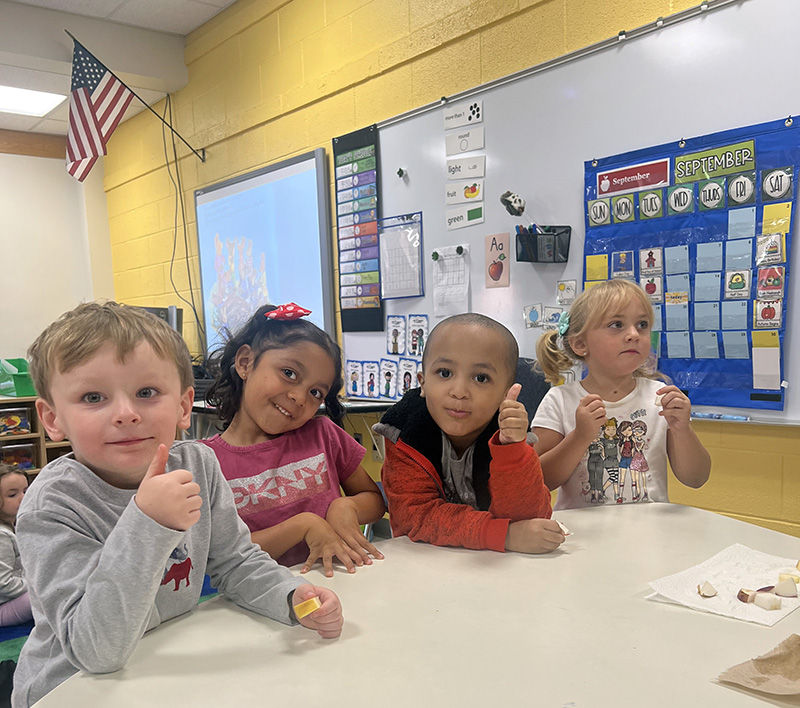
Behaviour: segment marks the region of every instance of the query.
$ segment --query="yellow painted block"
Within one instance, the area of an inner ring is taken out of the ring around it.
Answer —
[[[766,451],[749,451],[709,448],[712,459],[712,467],[709,481],[699,489],[692,489],[684,486],[670,475],[669,482],[670,501],[727,513],[748,515],[776,519],[781,518],[781,504],[783,484],[782,456]]]
[[[474,35],[447,46],[420,59],[412,64],[413,100],[415,105],[422,105],[438,99],[445,95],[450,95],[474,87],[480,83],[480,64],[476,60],[480,51],[480,36]]]
[[[264,142],[264,127],[256,127],[229,140],[228,152],[229,166],[232,172],[237,173],[262,165],[266,162],[266,150]]]
[[[404,112],[413,108],[412,95],[412,71],[410,66],[402,66],[356,86],[354,90],[355,112],[355,125],[368,125]]]
[[[312,105],[302,111],[306,115],[307,135],[307,143],[320,143],[330,139],[334,136],[346,134],[354,130],[358,127],[355,122],[355,103],[353,89],[339,93],[321,102]]]
[[[301,619],[312,613],[320,608],[322,604],[318,597],[315,596],[294,606],[295,615],[299,619]]]
[[[563,4],[551,2],[534,6],[528,10],[489,27],[481,33],[481,81],[486,82],[563,55],[565,51]]]
[[[278,55],[265,59],[260,63],[261,79],[261,91],[262,101],[267,101],[271,97],[281,95],[303,84],[303,70],[302,45],[298,43],[283,49]]]
[[[278,10],[278,23],[281,48],[288,47],[299,43],[304,39],[322,29],[325,25],[325,3],[321,0],[294,0]]]
[[[337,69],[354,60],[364,53],[360,40],[354,41],[352,35],[350,18],[346,17],[326,27],[302,41],[301,45],[303,61],[303,73],[304,81],[329,74]]]
[[[267,58],[278,54],[280,50],[278,23],[278,14],[274,13],[265,17],[258,22],[244,30],[238,37],[239,47],[243,65],[254,64],[258,65]]]
[[[410,0],[409,5],[410,30],[413,32],[465,9],[477,8],[481,3],[476,0],[438,0],[434,2],[427,0]],[[515,9],[517,3],[506,3]]]
[[[409,0],[375,0],[354,10],[350,17],[352,24],[353,37],[358,38],[359,50],[365,55],[410,34],[409,5]]]
[[[609,2],[605,0],[564,0],[566,36],[566,51],[570,52],[615,36],[622,30],[629,30],[646,24],[671,13],[670,0],[636,0],[636,2]]]

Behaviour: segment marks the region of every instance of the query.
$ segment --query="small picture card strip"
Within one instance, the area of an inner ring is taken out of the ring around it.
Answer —
[[[612,278],[617,278],[634,279],[635,276],[634,271],[634,251],[612,252]]]
[[[781,234],[762,234],[757,237],[756,250],[756,265],[767,265],[781,263],[785,261],[785,235]]]
[[[543,323],[543,327],[546,329],[556,329],[558,325],[561,314],[563,312],[563,308],[544,306]]]
[[[402,357],[399,359],[398,372],[398,387],[399,385],[398,397],[401,397],[413,388],[419,387],[417,376],[417,360]]]
[[[724,295],[725,299],[749,299],[751,290],[751,272],[748,268],[747,270],[727,270],[725,274],[725,291]]]
[[[347,360],[345,365],[346,379],[346,392],[349,397],[363,397],[363,364],[361,361]]]
[[[783,299],[771,301],[765,301],[759,300],[754,303],[754,328],[761,329],[780,329],[782,325]]]
[[[565,280],[563,281],[558,281],[557,288],[557,304],[562,305],[572,304],[576,296],[577,284],[577,280]]]
[[[641,277],[640,285],[644,290],[651,302],[656,303],[662,303],[664,298],[663,287],[663,280],[661,275],[651,275]]]
[[[379,385],[380,365],[378,361],[363,361],[363,368],[364,390],[364,396],[368,398],[379,398],[381,394]]]
[[[384,398],[395,399],[397,396],[397,384],[398,364],[396,361],[388,359],[381,359],[380,364],[380,379],[379,383],[381,396]]]
[[[525,306],[523,309],[523,315],[526,328],[531,329],[529,328],[541,327],[543,323],[543,305],[540,303]]]
[[[760,300],[778,300],[783,298],[784,294],[785,274],[785,270],[783,266],[770,266],[758,268],[757,293],[756,297]]]
[[[640,268],[640,276],[651,275],[661,275],[663,272],[663,252],[661,247],[654,247],[639,250]]]
[[[405,354],[406,338],[406,320],[405,316],[391,315],[387,317],[386,331],[387,345],[387,353],[393,355],[400,355]]]
[[[780,361],[781,353],[779,332],[774,331],[752,332],[752,341],[753,345],[752,352],[753,388],[767,390],[780,390]]]

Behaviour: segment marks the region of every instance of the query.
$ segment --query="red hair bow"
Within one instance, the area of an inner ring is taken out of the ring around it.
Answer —
[[[288,304],[278,306],[273,310],[265,313],[265,318],[284,321],[297,319],[311,314],[311,311],[303,308],[294,303],[286,303]]]

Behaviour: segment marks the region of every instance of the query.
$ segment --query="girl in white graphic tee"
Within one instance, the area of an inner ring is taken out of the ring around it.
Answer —
[[[321,558],[326,576],[333,576],[333,558],[338,558],[350,572],[383,556],[363,535],[359,525],[378,521],[386,511],[380,491],[361,464],[365,449],[340,427],[343,409],[337,397],[343,385],[340,347],[324,332],[303,317],[311,313],[292,303],[283,306],[263,305],[212,359],[210,364],[218,376],[205,399],[217,408],[225,428],[223,433],[203,442],[213,449],[232,491],[239,515],[250,529],[252,540],[284,566],[305,562],[300,573],[306,572]],[[316,416],[324,402],[326,417]]]
[[[618,279],[603,282],[583,292],[573,305],[569,314],[563,313],[557,329],[543,333],[537,344],[537,363],[550,383],[559,384],[563,372],[583,361],[588,372],[582,381],[552,387],[540,405],[531,425],[539,440],[535,447],[541,461],[545,481],[551,489],[559,489],[555,510],[606,503],[606,489],[612,487],[617,505],[629,501],[667,501],[667,458],[678,480],[689,487],[700,487],[709,479],[711,459],[690,426],[691,403],[675,385],[666,385],[652,363],[650,332],[654,315],[652,305],[643,290],[633,282]],[[599,454],[603,457],[602,470],[609,476],[601,485]]]

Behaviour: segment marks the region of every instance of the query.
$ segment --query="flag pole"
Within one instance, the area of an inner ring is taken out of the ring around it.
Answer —
[[[115,78],[137,99],[152,113],[198,157],[203,162],[205,162],[205,149],[201,148],[200,153],[196,150],[161,116],[139,96],[112,71],[94,55],[73,35],[69,31],[65,29],[66,34],[75,42],[78,44],[97,61],[104,66],[109,73]]]

